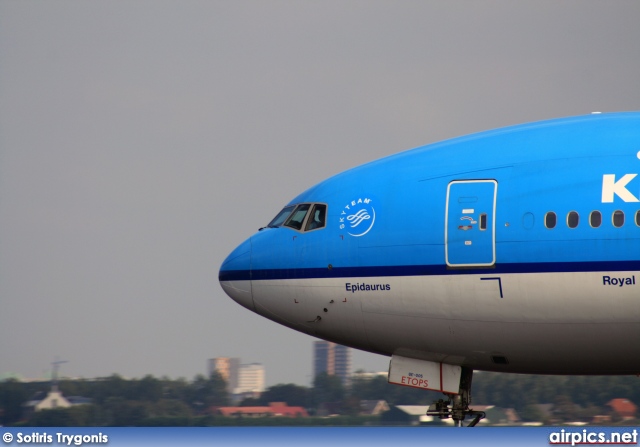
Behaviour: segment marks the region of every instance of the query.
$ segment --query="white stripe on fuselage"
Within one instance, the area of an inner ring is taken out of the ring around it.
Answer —
[[[634,342],[640,339],[640,284],[636,284],[635,277],[640,272],[575,272],[571,273],[538,273],[351,278],[305,279],[252,281],[253,300],[258,313],[295,329],[362,349],[388,354],[403,350],[432,354],[440,359],[449,356],[463,358],[475,368],[520,371],[532,370],[552,373],[569,363],[574,373],[604,373],[640,371],[640,345]],[[509,364],[496,368],[491,362],[491,352],[509,357]],[[519,352],[527,352],[526,358],[519,358]],[[629,344],[620,344],[619,340],[629,340]],[[585,351],[585,339],[591,341]]]

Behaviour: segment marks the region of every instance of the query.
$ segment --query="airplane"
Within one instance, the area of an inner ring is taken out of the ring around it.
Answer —
[[[470,415],[474,426],[483,415],[470,408],[472,370],[535,374],[594,375],[632,375],[640,372],[640,112],[598,113],[517,125],[456,138],[401,152],[340,173],[308,189],[289,202],[270,223],[238,246],[220,266],[219,281],[226,294],[245,308],[283,325],[315,337],[390,357],[389,383],[441,391],[448,397],[433,404],[427,414],[453,419],[458,426]]]

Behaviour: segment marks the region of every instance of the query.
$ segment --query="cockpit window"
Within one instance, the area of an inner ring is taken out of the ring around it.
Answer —
[[[271,228],[275,228],[280,227],[289,216],[295,207],[295,205],[290,205],[282,209],[278,214],[267,226]]]
[[[290,227],[297,230],[301,229],[305,218],[310,207],[310,204],[299,204],[284,224],[285,226]]]
[[[322,204],[314,204],[305,229],[305,231],[308,231],[323,228],[326,223],[326,205]]]
[[[277,215],[267,226],[271,228],[277,228],[283,226],[291,228],[295,230],[302,231],[304,226],[304,231],[310,231],[325,228],[326,226],[327,205],[315,203],[304,203],[295,205],[289,205],[283,208]]]

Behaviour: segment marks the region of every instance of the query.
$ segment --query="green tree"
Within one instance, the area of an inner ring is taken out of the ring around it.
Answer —
[[[162,377],[161,381],[163,389],[162,388],[163,399],[177,399],[187,403],[187,396],[190,385],[186,379],[181,377],[175,380],[172,380],[167,377]]]
[[[261,396],[258,402],[262,405],[266,405],[271,402],[285,402],[290,406],[309,407],[310,390],[306,387],[300,386],[293,384],[279,384],[268,388]]]
[[[562,394],[564,395],[559,395],[555,398],[553,410],[554,416],[563,421],[569,422],[577,420],[578,413],[576,405],[572,401],[570,396]]]
[[[193,416],[193,410],[185,403],[176,399],[162,399],[155,402],[153,406],[151,406],[150,411],[151,417],[189,418]]]
[[[108,399],[118,397],[125,399],[131,394],[131,383],[120,376],[116,374],[114,374],[108,377],[96,380],[94,390],[88,397],[92,398],[99,404],[105,403]]]
[[[131,427],[140,426],[142,421],[149,417],[149,413],[147,406],[144,402],[128,400],[121,397],[111,397],[104,403],[104,408],[106,415],[106,421],[108,426]]]
[[[228,406],[229,402],[229,398],[227,390],[227,383],[220,373],[216,371],[207,379],[202,375],[197,375],[186,393],[187,400],[189,405],[198,412],[203,412],[208,408],[212,406]]]
[[[161,381],[150,375],[146,375],[145,377],[133,383],[133,389],[130,398],[137,400],[155,402],[162,398],[163,392],[163,386]]]
[[[0,425],[10,425],[22,419],[23,409],[22,405],[27,401],[29,397],[27,389],[21,383],[14,379],[10,379],[0,383]]]
[[[539,408],[539,407],[533,404],[525,406],[523,410],[519,412],[519,415],[522,420],[526,422],[548,422],[543,412]]]
[[[339,402],[343,401],[346,395],[345,389],[340,378],[334,375],[329,375],[325,372],[324,372],[317,375],[314,380],[314,385],[312,391],[312,401],[316,407],[321,403],[330,402]]]
[[[62,408],[58,408],[56,409],[51,409],[34,412],[28,422],[28,425],[42,427],[54,427],[58,426],[63,427],[71,426],[71,418],[68,409]]]

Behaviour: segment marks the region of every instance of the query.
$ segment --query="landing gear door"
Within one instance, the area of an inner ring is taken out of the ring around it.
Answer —
[[[449,183],[447,191],[447,202],[445,220],[445,256],[446,264],[451,267],[487,267],[495,264],[495,223],[497,184],[496,180],[462,180]]]

